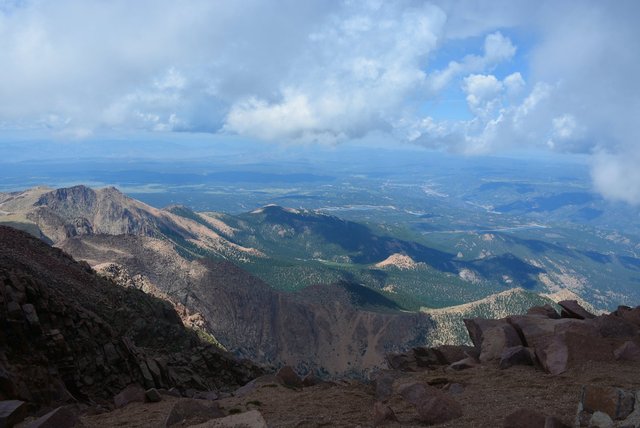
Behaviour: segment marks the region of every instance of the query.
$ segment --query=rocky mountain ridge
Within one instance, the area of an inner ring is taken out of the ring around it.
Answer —
[[[0,375],[1,399],[18,399],[28,402],[34,407],[44,407],[57,403],[77,402],[108,405],[112,397],[133,381],[148,387],[205,390],[229,388],[244,383],[261,373],[261,369],[250,363],[241,361],[215,347],[200,341],[195,333],[186,329],[170,304],[132,288],[126,289],[96,275],[87,263],[78,263],[66,254],[27,234],[11,228],[0,226],[0,283],[4,284],[0,291]]]

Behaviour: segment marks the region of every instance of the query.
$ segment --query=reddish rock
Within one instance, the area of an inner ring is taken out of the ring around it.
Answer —
[[[563,336],[554,336],[546,346],[536,348],[535,352],[537,358],[547,372],[556,375],[562,373],[568,369],[569,351]]]
[[[468,332],[471,340],[476,348],[480,351],[484,336],[484,332],[495,327],[505,324],[507,322],[504,320],[499,320],[479,318],[475,318],[471,319],[464,319],[463,321]]]
[[[504,349],[501,355],[500,362],[500,368],[505,369],[511,367],[515,365],[533,365],[534,363],[535,355],[532,350],[523,346],[519,345],[519,346],[512,347]]]
[[[621,346],[614,350],[614,355],[617,360],[640,361],[640,347],[635,342],[627,341],[621,345]]]
[[[285,386],[296,388],[302,388],[303,386],[302,380],[300,378],[296,373],[291,366],[284,366],[276,373],[276,377],[280,379]]]
[[[145,402],[145,391],[140,385],[136,384],[131,384],[122,390],[121,392],[114,396],[114,403],[116,408],[123,407],[132,402],[138,401],[139,402]]]
[[[448,395],[439,391],[438,394],[429,397],[415,406],[421,421],[427,424],[437,424],[446,422],[461,417],[463,414],[462,406],[454,399]]]
[[[528,316],[512,316],[508,318],[509,323],[515,328],[519,335],[524,341],[523,345],[535,349],[537,353],[539,349],[547,346],[554,336],[568,332],[591,336],[600,337],[599,333],[591,321],[580,320],[576,319],[549,319],[537,316]]]
[[[576,300],[565,300],[557,303],[562,308],[561,317],[564,318],[589,319],[592,319],[596,317],[595,315],[589,312],[581,306],[580,306]]]
[[[593,324],[598,331],[598,332],[602,337],[613,338],[629,338],[638,336],[640,331],[638,326],[622,317],[609,314],[607,315],[603,315],[598,317],[593,320]]]
[[[381,402],[375,402],[373,408],[373,426],[379,426],[389,422],[399,422],[393,410],[387,405]]]
[[[630,322],[639,327],[640,327],[640,306],[632,309],[632,308],[625,306],[619,306],[617,310],[612,313],[612,315],[618,316]]]
[[[602,338],[597,336],[589,336],[572,332],[568,332],[551,336],[549,341],[544,345],[540,346],[535,349],[536,356],[545,370],[552,374],[559,374],[565,371],[570,367],[575,364],[587,361],[615,361],[613,350],[622,343],[619,340]]]
[[[590,385],[583,387],[581,403],[584,411],[592,413],[599,411],[605,413],[615,420],[625,419],[634,410],[635,394],[615,387],[606,387]]]
[[[480,355],[479,360],[483,362],[500,359],[504,349],[516,346],[521,346],[522,342],[516,330],[512,326],[505,322],[501,324],[483,331]]]
[[[535,306],[531,308],[527,311],[527,315],[541,316],[552,319],[559,319],[560,315],[551,305],[547,304],[543,306]]]

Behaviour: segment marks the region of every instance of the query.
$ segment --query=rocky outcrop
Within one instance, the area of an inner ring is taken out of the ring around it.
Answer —
[[[452,369],[458,370],[476,366],[476,358],[482,363],[492,363],[499,362],[499,366],[504,369],[517,365],[538,365],[550,374],[557,375],[578,364],[589,361],[613,362],[619,360],[640,361],[640,307],[635,308],[621,307],[610,314],[594,315],[589,313],[575,301],[559,302],[563,308],[560,318],[555,311],[545,307],[532,308],[529,314],[512,316],[500,319],[489,319],[477,318],[463,320],[474,345],[474,351],[464,350],[465,357],[454,363],[444,361],[438,348],[416,348],[408,352],[388,354],[387,359],[389,367],[396,370],[413,371],[428,369],[433,366],[449,364]]]
[[[113,396],[129,384],[136,383],[147,387],[211,390],[243,384],[260,373],[258,368],[246,362],[238,361],[219,349],[201,342],[195,334],[186,329],[170,304],[135,289],[125,289],[97,276],[86,263],[78,263],[58,249],[50,247],[43,242],[15,229],[0,226],[0,287],[0,399],[21,399],[33,406],[77,401],[110,404]]]

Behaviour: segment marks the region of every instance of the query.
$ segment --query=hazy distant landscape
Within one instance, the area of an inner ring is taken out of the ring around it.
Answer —
[[[535,292],[554,292],[567,288],[603,310],[639,298],[640,273],[638,209],[622,203],[608,202],[590,188],[588,165],[580,157],[524,159],[520,156],[462,158],[411,147],[399,151],[350,145],[315,150],[313,159],[304,149],[290,148],[267,159],[268,147],[246,145],[257,150],[254,155],[238,156],[233,150],[215,149],[204,159],[133,159],[118,164],[116,158],[101,160],[91,158],[61,161],[25,161],[3,164],[1,169],[3,192],[44,184],[54,187],[88,184],[96,187],[115,186],[131,197],[159,208],[182,205],[190,212],[216,212],[229,225],[245,232],[236,234],[233,242],[260,249],[270,256],[265,264],[259,259],[239,262],[241,266],[276,288],[290,291],[321,283],[329,284],[341,280],[360,283],[386,294],[401,307],[414,310],[462,304],[518,286]],[[253,211],[270,204],[311,213],[263,219],[282,229],[279,236],[271,236],[255,218]],[[408,269],[375,267],[392,253],[375,248],[384,240],[401,242],[395,252],[409,256],[416,265]],[[363,226],[363,232],[341,231],[343,219]],[[314,229],[310,222],[327,223]],[[425,250],[413,249],[407,246],[420,245]],[[346,239],[346,246],[335,239]]]

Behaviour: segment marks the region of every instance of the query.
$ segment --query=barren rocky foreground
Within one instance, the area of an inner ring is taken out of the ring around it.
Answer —
[[[402,382],[432,384],[440,390],[446,390],[462,407],[462,417],[437,425],[443,427],[503,427],[506,416],[521,408],[531,409],[546,415],[553,415],[568,426],[573,426],[584,385],[640,389],[639,366],[637,362],[618,363],[584,363],[558,376],[545,374],[532,367],[516,367],[506,370],[486,365],[460,371],[442,369],[417,373],[403,373]],[[374,406],[377,400],[375,384],[345,381],[300,388],[286,387],[275,381],[262,383],[244,396],[226,398],[216,401],[224,412],[259,410],[269,427],[368,427],[374,424]],[[132,403],[121,409],[98,415],[81,417],[80,422],[85,427],[124,426],[137,427],[162,426],[177,400],[187,400],[168,397],[157,403]],[[397,395],[388,402],[399,422],[389,421],[383,425],[393,427],[426,426],[419,421],[412,406]],[[529,427],[524,420],[518,426]]]

